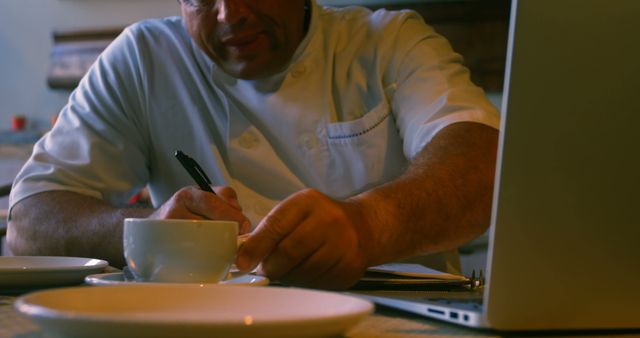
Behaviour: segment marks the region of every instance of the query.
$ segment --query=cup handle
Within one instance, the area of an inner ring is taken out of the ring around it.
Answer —
[[[236,278],[255,272],[255,270],[253,271],[248,271],[242,272],[238,270],[234,263],[231,270],[228,274],[225,280]],[[246,240],[250,237],[251,233],[244,233],[246,234],[239,235],[237,238],[237,250],[239,250]]]
[[[252,234],[250,233],[244,233],[246,234],[239,235],[237,238],[237,249],[239,250],[240,248],[250,236]]]

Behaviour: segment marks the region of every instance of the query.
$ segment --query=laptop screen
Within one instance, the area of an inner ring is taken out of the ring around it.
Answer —
[[[488,293],[485,302],[489,324],[497,328],[510,330],[541,329],[637,328],[640,324],[637,307],[640,302],[640,289],[636,286],[640,276],[640,254],[637,249],[640,239],[640,218],[637,211],[640,204],[640,99],[640,47],[638,43],[640,0],[513,0],[502,125],[489,256]]]

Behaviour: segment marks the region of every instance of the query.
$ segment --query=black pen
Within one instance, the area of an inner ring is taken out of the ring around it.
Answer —
[[[215,194],[211,187],[212,182],[211,181],[197,162],[192,158],[185,154],[180,150],[176,150],[175,156],[179,161],[189,174],[195,181],[202,190]]]

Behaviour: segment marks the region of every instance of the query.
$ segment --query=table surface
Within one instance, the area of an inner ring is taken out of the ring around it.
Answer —
[[[347,333],[346,337],[360,338],[370,337],[390,338],[405,337],[499,337],[499,336],[430,320],[388,309],[382,310],[378,309],[375,313],[369,316]],[[0,338],[44,338],[44,336],[30,319],[17,312],[10,303],[13,297],[0,298]]]
[[[455,338],[474,337],[498,337],[513,338],[519,335],[513,333],[507,334],[483,330],[475,330],[421,317],[411,314],[387,308],[377,307],[375,313],[367,317],[349,331],[344,337],[355,338],[394,338],[407,337],[411,338],[430,337],[451,337]],[[0,296],[0,338],[47,338],[30,319],[16,311],[11,303],[16,298]],[[602,333],[562,334],[547,333],[543,335],[526,333],[520,336],[529,338],[542,336],[547,337],[569,337],[573,338],[584,337],[599,337],[606,336]],[[640,333],[623,333],[615,336],[623,338],[640,337]]]

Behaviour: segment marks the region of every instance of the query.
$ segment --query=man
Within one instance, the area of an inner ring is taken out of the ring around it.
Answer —
[[[305,0],[182,0],[182,17],[146,21],[129,27],[101,56],[71,96],[54,129],[36,145],[32,156],[16,179],[12,195],[8,241],[13,254],[53,254],[100,257],[122,266],[122,221],[127,217],[231,219],[239,222],[243,233],[255,228],[239,253],[236,263],[244,271],[259,265],[267,276],[290,284],[339,289],[354,285],[368,266],[416,255],[452,249],[486,230],[489,221],[498,123],[497,113],[479,89],[471,83],[457,53],[413,12],[368,11],[362,8],[330,9]],[[217,195],[200,191],[172,155],[179,148],[196,159],[215,183]],[[122,203],[147,184],[156,210],[124,208]]]

